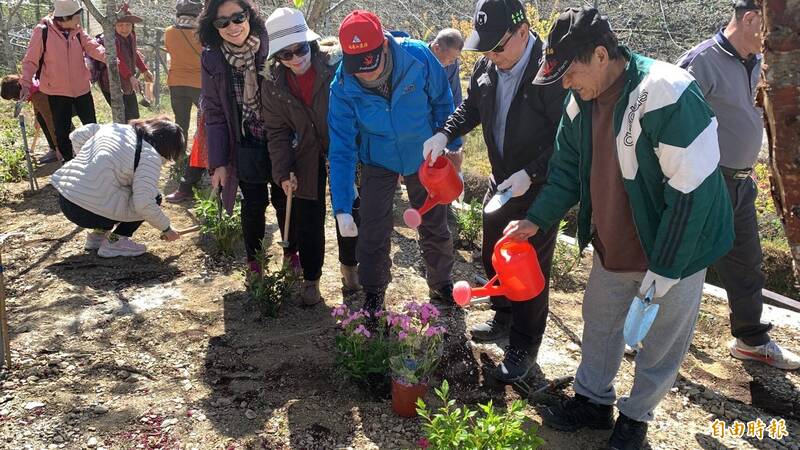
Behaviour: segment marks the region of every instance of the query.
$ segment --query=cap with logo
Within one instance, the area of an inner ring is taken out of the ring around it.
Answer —
[[[380,65],[385,38],[382,25],[378,17],[369,11],[361,10],[355,10],[346,16],[339,28],[339,38],[343,53],[343,63],[346,73],[353,73],[370,72],[376,70]]]
[[[611,28],[606,16],[600,14],[597,9],[584,6],[580,8],[572,7],[565,10],[560,14],[550,31],[544,53],[544,59],[534,80],[534,84],[544,85],[551,84],[559,80],[569,68],[574,59],[579,48],[584,45],[593,41],[600,35],[611,32]]]
[[[523,4],[518,0],[478,0],[473,21],[473,31],[464,43],[464,50],[483,52],[491,51],[498,45],[505,34],[514,26],[527,21]]]
[[[735,10],[759,10],[761,9],[754,0],[734,0],[733,5]]]

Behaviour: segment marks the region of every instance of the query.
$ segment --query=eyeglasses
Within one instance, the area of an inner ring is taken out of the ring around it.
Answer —
[[[285,49],[280,51],[275,54],[276,58],[282,61],[288,61],[292,60],[296,56],[301,57],[306,55],[310,50],[310,46],[308,42],[300,44],[300,46],[294,49]]]
[[[512,31],[513,30],[508,30],[511,34],[503,41],[499,43],[492,49],[483,53],[501,53],[506,49],[505,47],[514,36],[516,30]]]
[[[236,24],[241,24],[249,19],[249,11],[241,11],[236,13],[235,13],[228,17],[218,17],[212,22],[215,28],[219,29],[223,29],[227,27],[232,22]]]

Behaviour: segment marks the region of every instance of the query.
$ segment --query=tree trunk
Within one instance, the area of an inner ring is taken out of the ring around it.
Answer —
[[[111,102],[112,120],[117,123],[124,123],[125,119],[124,106],[121,89],[116,48],[115,28],[116,22],[116,4],[115,0],[105,0],[106,10],[105,17],[95,6],[91,0],[84,0],[84,3],[89,11],[101,26],[103,30],[104,43],[108,72]]]
[[[772,194],[777,209],[781,214],[784,227],[794,261],[794,271],[796,280],[800,280],[800,70],[800,0],[760,0],[764,19],[764,58],[763,71],[765,83],[760,92],[764,105],[766,126],[769,142],[769,148]]]
[[[311,0],[306,15],[306,21],[310,29],[315,30],[319,29],[323,23],[326,14],[330,6],[330,0]]]

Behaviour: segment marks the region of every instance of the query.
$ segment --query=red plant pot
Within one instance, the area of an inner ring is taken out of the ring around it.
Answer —
[[[418,398],[424,398],[428,388],[427,383],[421,383],[413,385],[409,385],[397,380],[392,379],[392,409],[398,416],[409,418],[417,416],[416,407],[416,402]]]

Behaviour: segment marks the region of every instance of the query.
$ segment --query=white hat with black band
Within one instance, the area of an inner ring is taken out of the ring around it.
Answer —
[[[269,40],[269,44],[268,59],[273,57],[278,52],[294,44],[315,41],[321,38],[319,35],[309,29],[303,15],[299,10],[291,8],[277,8],[266,20],[265,25]]]

